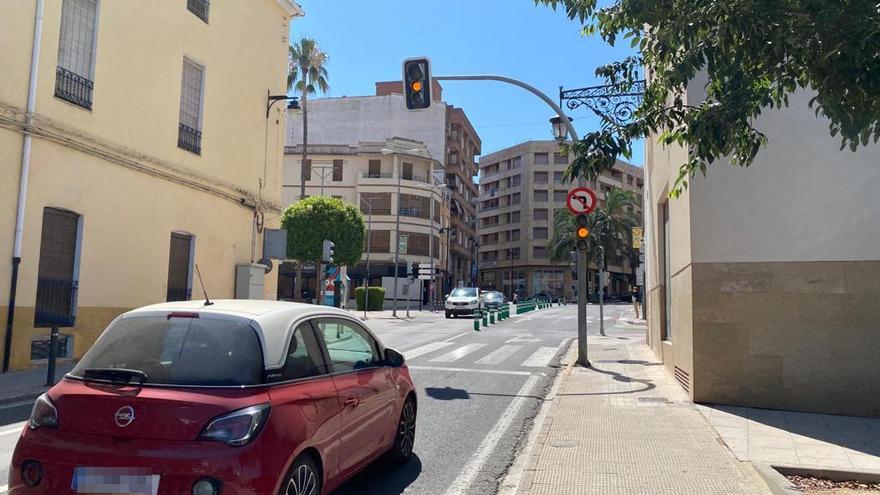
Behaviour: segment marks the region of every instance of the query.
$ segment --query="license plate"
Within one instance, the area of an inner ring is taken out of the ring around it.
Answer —
[[[143,468],[117,467],[77,467],[74,471],[71,488],[74,493],[83,494],[144,495],[156,495],[158,491],[160,476],[152,473],[147,469]]]

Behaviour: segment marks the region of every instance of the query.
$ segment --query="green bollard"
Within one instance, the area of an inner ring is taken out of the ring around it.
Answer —
[[[484,328],[489,326],[488,311],[484,311],[482,314],[482,323]]]
[[[490,324],[494,324],[493,325],[496,323],[496,319],[495,310],[491,310],[490,313],[489,317],[490,319]]]
[[[473,323],[474,331],[480,331],[480,327],[479,310],[475,310],[473,314]]]

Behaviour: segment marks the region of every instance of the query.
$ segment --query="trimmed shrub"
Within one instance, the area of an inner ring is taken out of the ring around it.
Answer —
[[[383,287],[371,287],[366,288],[369,290],[369,306],[368,311],[382,311],[384,306],[385,290]],[[365,290],[364,287],[355,287],[355,296],[357,308],[357,311],[364,311]]]

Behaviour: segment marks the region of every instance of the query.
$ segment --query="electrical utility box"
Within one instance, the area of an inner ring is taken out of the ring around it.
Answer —
[[[235,299],[264,299],[264,285],[266,269],[266,265],[256,264],[245,264],[241,265],[236,265],[235,290]]]

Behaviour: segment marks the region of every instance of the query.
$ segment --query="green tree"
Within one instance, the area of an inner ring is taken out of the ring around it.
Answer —
[[[661,143],[683,145],[689,149],[688,162],[681,165],[672,195],[678,195],[697,171],[705,175],[709,164],[726,157],[734,165],[749,166],[768,138],[752,126],[764,109],[787,106],[790,94],[804,87],[815,93],[809,104],[816,114],[827,117],[831,136],[841,135],[841,151],[848,146],[852,151],[880,138],[880,5],[876,0],[727,0],[698,2],[690,0],[615,0],[600,8],[595,0],[535,0],[536,4],[563,8],[567,16],[584,24],[584,34],[597,34],[611,46],[624,39],[641,54],[598,68],[595,74],[624,89],[643,76],[639,67],[649,68],[649,86],[632,123],[620,124],[606,117],[600,129],[590,133],[572,147],[575,157],[565,177],[595,177],[601,170],[612,167],[618,155],[630,157],[632,140],[658,133]],[[706,101],[685,101],[682,96],[697,74],[707,74]]]
[[[639,219],[632,210],[638,205],[638,198],[634,192],[612,187],[606,194],[604,202],[587,216],[587,224],[590,234],[587,239],[588,252],[598,264],[601,263],[599,247],[604,247],[605,254],[622,252],[631,257],[632,234],[631,228],[639,225]],[[553,234],[548,244],[548,250],[552,261],[561,262],[569,260],[569,253],[575,250],[574,233],[576,226],[576,218],[567,209],[559,209],[554,212],[553,227]],[[605,261],[603,268],[607,268],[607,255]]]
[[[352,204],[343,200],[324,196],[312,196],[290,205],[283,213],[281,223],[288,232],[288,242],[287,251],[288,257],[303,262],[312,261],[318,266],[322,253],[322,244],[325,239],[335,242],[334,253],[335,265],[356,265],[360,260],[363,253],[365,236],[365,223],[362,213]],[[301,297],[301,263],[297,271],[295,285],[295,298]]]
[[[329,90],[328,73],[325,65],[328,60],[328,55],[318,47],[317,42],[310,38],[301,38],[299,41],[289,46],[289,58],[288,89],[300,92],[303,124],[303,146],[301,170],[300,200],[305,198],[306,167],[308,156],[307,148],[308,140],[308,129],[307,100],[309,95],[314,95],[318,91],[325,93]]]

